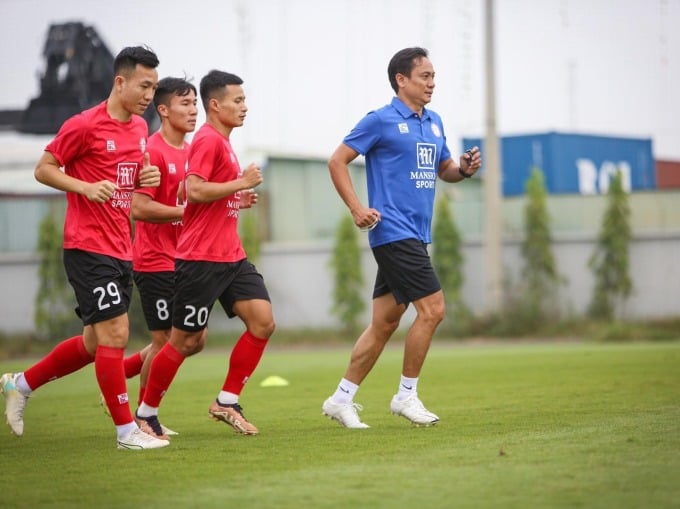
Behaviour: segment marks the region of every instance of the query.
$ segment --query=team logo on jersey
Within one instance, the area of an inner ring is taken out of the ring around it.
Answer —
[[[432,133],[433,133],[435,137],[439,138],[441,137],[441,133],[438,126],[436,124],[432,123],[431,126]]]
[[[141,137],[139,143],[141,152],[144,153],[146,152],[146,139],[143,137]]]
[[[436,152],[436,145],[428,143],[416,143],[417,157],[417,166],[419,170],[435,170]]]
[[[402,135],[403,134],[409,133],[409,129],[407,123],[399,123],[398,126],[399,131]]]
[[[118,164],[117,181],[117,185],[119,189],[134,189],[136,171],[138,164],[133,162],[123,162]]]
[[[168,172],[171,174],[176,174],[176,167],[174,163],[168,163]]]
[[[107,152],[113,152],[116,150],[115,141],[113,140],[107,140],[106,144],[106,148]]]

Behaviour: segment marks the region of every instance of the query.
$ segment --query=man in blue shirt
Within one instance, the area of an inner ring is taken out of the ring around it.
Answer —
[[[362,407],[353,401],[359,386],[374,366],[384,347],[397,328],[409,304],[413,303],[417,313],[406,337],[402,373],[398,392],[391,401],[390,408],[393,414],[400,415],[417,425],[432,425],[439,421],[438,416],[426,409],[417,394],[418,379],[434,333],[445,314],[444,296],[440,284],[432,266],[427,246],[431,241],[431,223],[437,177],[447,182],[457,182],[472,176],[481,167],[481,156],[477,147],[466,152],[456,163],[448,149],[441,119],[438,114],[425,108],[432,98],[435,73],[426,49],[415,47],[403,49],[395,54],[388,65],[388,78],[396,95],[390,104],[367,114],[346,137],[330,158],[328,165],[335,188],[349,209],[357,226],[368,231],[369,240],[378,268],[373,294],[372,321],[354,345],[349,365],[334,394],[322,404],[323,413],[348,428],[369,428],[360,419],[357,412]],[[364,206],[356,195],[347,165],[360,154],[365,155],[369,206]]]

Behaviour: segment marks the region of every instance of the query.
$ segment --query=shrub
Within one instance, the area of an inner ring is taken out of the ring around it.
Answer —
[[[331,267],[334,273],[333,304],[332,313],[340,319],[343,329],[347,332],[355,333],[358,328],[358,320],[365,309],[365,304],[361,294],[364,282],[361,266],[361,250],[359,244],[358,231],[351,216],[345,215],[340,221],[336,230],[335,242],[331,260]]]
[[[557,270],[556,262],[552,249],[552,243],[550,231],[550,219],[547,208],[546,201],[547,194],[542,171],[535,167],[526,183],[526,202],[524,210],[524,237],[521,244],[521,254],[523,259],[522,282],[523,319],[527,321],[527,327],[533,329],[539,327],[544,320],[548,318],[555,319],[559,313],[558,293],[559,286],[563,281]]]
[[[432,262],[443,289],[445,296],[447,318],[441,328],[443,332],[458,336],[464,334],[468,329],[471,313],[462,296],[462,288],[464,281],[462,245],[462,238],[454,221],[452,212],[448,198],[444,194],[436,201],[433,222]]]
[[[63,265],[63,234],[61,226],[62,215],[58,203],[51,203],[50,210],[40,224],[38,242],[39,270],[39,286],[35,301],[34,321],[38,338],[42,340],[59,340],[77,334],[82,328],[82,324],[74,311],[76,304],[75,297],[68,282]]]
[[[612,319],[616,313],[633,291],[633,287],[629,271],[629,245],[632,239],[632,230],[630,222],[631,211],[628,201],[628,196],[623,188],[621,172],[617,172],[612,178],[608,192],[608,204],[604,214],[594,253],[589,260],[589,266],[593,273],[595,281],[591,300],[588,311],[589,316],[598,319]]]

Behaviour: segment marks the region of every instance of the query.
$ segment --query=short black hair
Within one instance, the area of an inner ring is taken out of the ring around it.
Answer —
[[[114,63],[114,74],[121,74],[121,73],[134,71],[137,64],[153,69],[157,67],[159,63],[159,60],[155,53],[146,47],[138,46],[133,47],[126,47],[121,50],[115,58]]]
[[[217,96],[221,98],[224,94],[224,87],[228,85],[239,85],[243,84],[243,80],[237,75],[222,71],[216,70],[212,70],[202,78],[200,84],[200,94],[203,106],[206,111],[208,110],[208,106],[210,99]]]
[[[388,76],[391,86],[395,93],[398,93],[398,87],[396,79],[396,75],[399,74],[410,77],[412,71],[415,66],[417,60],[428,57],[428,53],[427,49],[420,47],[411,47],[400,50],[393,56],[388,65]]]
[[[186,79],[185,78],[165,77],[158,82],[158,86],[154,95],[154,104],[156,108],[161,104],[169,105],[170,100],[172,96],[185,96],[192,92],[197,93],[195,86]]]

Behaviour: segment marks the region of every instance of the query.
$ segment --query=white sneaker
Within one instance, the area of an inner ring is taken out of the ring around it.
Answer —
[[[137,428],[121,439],[118,439],[117,445],[118,449],[124,449],[139,450],[161,448],[169,445],[170,441],[156,438],[144,432],[141,429]]]
[[[332,402],[330,397],[322,404],[322,414],[338,422],[343,426],[347,428],[360,429],[371,427],[364,423],[359,419],[358,412],[363,410],[362,406],[356,403],[348,403],[340,404]]]
[[[427,410],[415,393],[406,399],[399,401],[395,395],[392,399],[390,406],[391,413],[397,415],[403,416],[404,417],[414,424],[420,426],[427,426],[436,424],[439,420],[439,417],[435,414]]]
[[[111,417],[111,414],[106,403],[104,396],[100,393],[99,397],[100,399],[100,404],[102,407],[105,414],[109,417]],[[161,424],[161,428],[164,435],[171,436],[179,435],[179,433],[172,430]]]
[[[0,379],[0,392],[4,393],[5,401],[5,413],[7,422],[14,434],[22,437],[24,429],[23,414],[28,398],[16,389],[16,380],[20,373],[4,373]]]

